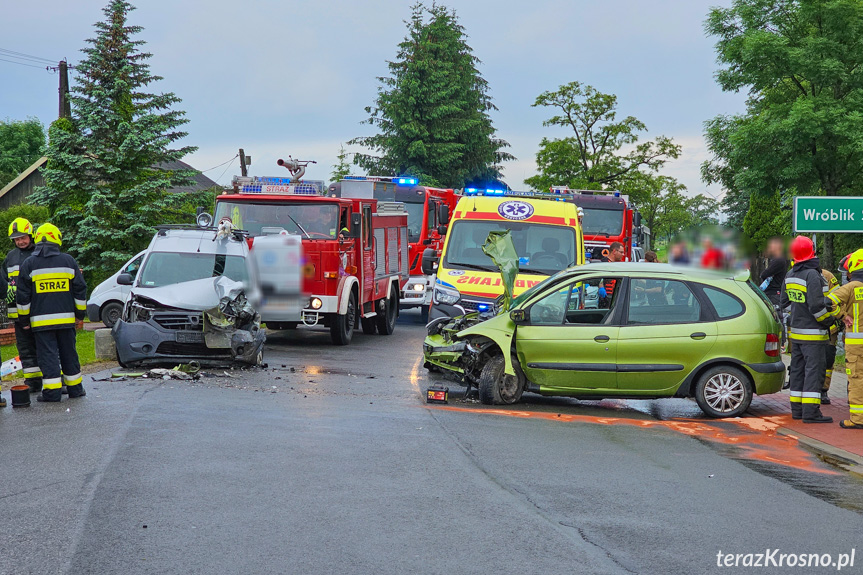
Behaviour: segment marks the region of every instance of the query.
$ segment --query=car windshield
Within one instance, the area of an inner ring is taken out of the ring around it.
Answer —
[[[531,273],[549,275],[576,264],[576,235],[574,229],[569,227],[510,221],[470,220],[457,220],[450,229],[444,265],[449,268],[482,270],[495,272],[499,271],[492,261],[481,249],[486,240],[490,231],[510,230],[512,239],[519,258],[519,273]]]
[[[423,219],[425,208],[425,203],[405,203],[404,206],[407,213],[409,242],[414,242],[418,241],[422,233]]]
[[[247,231],[253,236],[265,235],[265,232],[277,234],[280,228],[308,239],[335,239],[340,228],[338,227],[339,206],[334,204],[304,202],[300,203],[262,203],[240,202],[217,202],[215,221],[219,221],[224,217],[230,218],[234,226]]]
[[[244,257],[219,254],[162,252],[152,252],[146,260],[139,274],[139,287],[158,287],[223,275],[233,280],[244,282],[248,280],[248,273]]]
[[[612,210],[593,208],[583,208],[584,216],[582,221],[583,231],[584,235],[597,235],[616,236],[621,234],[623,227],[623,216],[624,212],[621,210]]]

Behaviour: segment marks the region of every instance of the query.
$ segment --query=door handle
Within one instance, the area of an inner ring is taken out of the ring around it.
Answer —
[[[599,335],[594,338],[595,341],[600,342],[607,342],[610,340],[609,336],[603,335]]]
[[[693,339],[702,339],[706,338],[706,334],[702,332],[695,332],[689,336]]]

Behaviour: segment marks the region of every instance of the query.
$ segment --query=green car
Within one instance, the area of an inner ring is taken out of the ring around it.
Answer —
[[[702,410],[711,417],[734,417],[745,413],[754,395],[779,392],[786,376],[779,348],[780,323],[772,306],[745,272],[739,275],[650,263],[609,263],[570,268],[553,276],[517,297],[507,310],[489,318],[475,314],[431,322],[424,346],[425,366],[478,389],[483,404],[512,404],[518,402],[525,391],[548,396],[567,396],[581,399],[694,397]]]

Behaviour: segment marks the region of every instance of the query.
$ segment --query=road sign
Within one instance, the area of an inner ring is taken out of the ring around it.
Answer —
[[[863,233],[863,197],[832,197],[819,196],[815,197],[794,197],[793,228],[796,233],[819,233],[823,232],[852,233]]]

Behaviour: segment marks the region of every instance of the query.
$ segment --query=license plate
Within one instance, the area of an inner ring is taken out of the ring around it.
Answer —
[[[201,332],[181,332],[176,334],[176,341],[179,343],[202,343],[204,340],[204,334]]]

